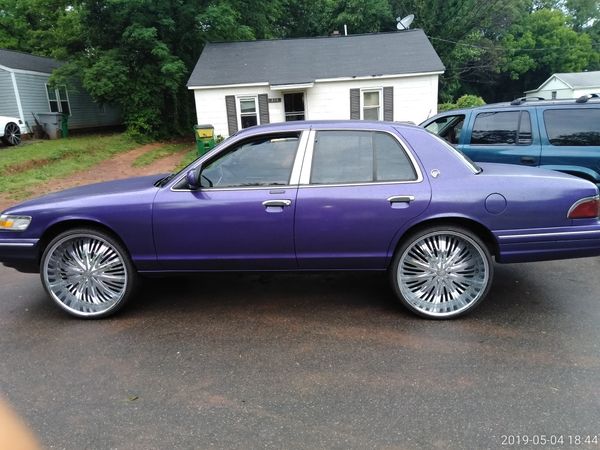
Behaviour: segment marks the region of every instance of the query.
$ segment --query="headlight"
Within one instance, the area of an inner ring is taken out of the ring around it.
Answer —
[[[0,215],[0,230],[21,231],[26,230],[31,222],[32,218],[28,216],[2,215]]]

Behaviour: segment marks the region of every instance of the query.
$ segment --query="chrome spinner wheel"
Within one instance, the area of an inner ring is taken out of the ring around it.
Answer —
[[[78,317],[96,317],[105,316],[119,308],[129,295],[133,269],[124,250],[107,236],[101,233],[90,231],[88,232],[70,232],[64,233],[51,242],[44,254],[41,267],[43,284],[50,295],[64,310]]]
[[[432,229],[412,237],[400,249],[394,265],[395,274],[394,278],[396,291],[405,305],[420,315],[433,318],[447,318],[456,317],[465,313],[479,303],[487,293],[491,284],[492,276],[492,268],[491,257],[485,245],[478,238],[463,230],[445,227],[438,229]]]
[[[6,144],[12,146],[18,146],[21,142],[21,132],[19,126],[16,124],[11,122],[6,125],[3,140]]]

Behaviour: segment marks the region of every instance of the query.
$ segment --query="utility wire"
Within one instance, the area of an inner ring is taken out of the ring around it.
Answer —
[[[581,48],[577,45],[557,47],[533,48],[528,48],[508,49],[503,47],[491,46],[483,46],[471,44],[430,36],[427,37],[430,39],[450,43],[467,47],[476,48],[486,50],[514,51],[516,52],[523,51],[540,51],[568,49]],[[600,46],[600,42],[592,42],[590,46],[595,47]]]

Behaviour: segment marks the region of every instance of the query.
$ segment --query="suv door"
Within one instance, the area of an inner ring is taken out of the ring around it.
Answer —
[[[542,133],[542,148],[541,165],[547,168],[568,173],[588,179],[600,185],[600,105],[580,106],[573,107],[561,105],[561,107],[553,107],[539,108],[539,115],[538,119]]]
[[[492,162],[536,166],[540,164],[541,146],[536,121],[535,109],[504,109],[498,110],[487,109],[474,111],[470,119],[468,128],[469,132],[465,139],[464,144],[458,147],[474,161],[481,162]]]
[[[452,145],[457,146],[463,143],[464,139],[461,140],[463,133],[464,124],[468,114],[450,114],[439,117],[424,126],[425,129],[439,136]]]
[[[311,132],[302,171],[296,204],[295,241],[298,264],[301,269],[385,269],[392,239],[406,222],[423,212],[429,204],[431,196],[430,186],[412,155],[403,146],[396,135],[390,132],[362,130],[347,130],[320,130]]]

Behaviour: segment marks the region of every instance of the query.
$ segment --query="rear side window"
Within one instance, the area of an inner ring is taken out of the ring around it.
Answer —
[[[471,139],[471,144],[486,145],[514,145],[518,144],[525,145],[531,144],[532,140],[530,114],[526,111],[508,111],[506,112],[489,112],[479,113],[476,117],[473,127]]]
[[[550,143],[556,146],[600,146],[600,109],[592,108],[579,108],[577,109],[554,109],[544,111],[544,121]]]
[[[328,184],[416,180],[417,178],[413,165],[399,142],[387,133],[363,131],[319,131],[316,137],[313,154],[311,180],[311,184]]]

